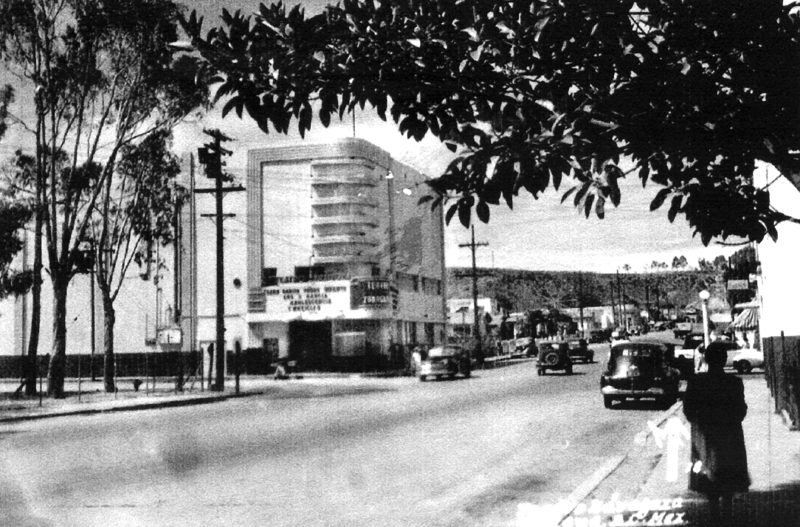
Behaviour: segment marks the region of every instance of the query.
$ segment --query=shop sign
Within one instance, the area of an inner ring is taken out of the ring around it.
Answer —
[[[351,288],[350,305],[351,309],[368,308],[386,308],[390,307],[392,303],[391,284],[390,280],[378,278],[370,278],[368,279],[353,279],[351,283]]]
[[[347,301],[349,294],[350,283],[344,279],[340,281],[312,282],[284,284],[265,288],[266,310],[267,315],[278,315],[310,313],[326,316],[337,314],[348,308]]]
[[[727,285],[728,290],[749,290],[749,283],[747,279],[741,279],[739,280],[728,280]]]

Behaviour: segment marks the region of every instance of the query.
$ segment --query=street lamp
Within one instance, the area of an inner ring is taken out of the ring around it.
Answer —
[[[699,293],[699,296],[702,301],[703,328],[704,334],[704,347],[707,348],[710,342],[709,335],[708,310],[708,300],[710,297],[710,293],[706,290],[704,290]]]

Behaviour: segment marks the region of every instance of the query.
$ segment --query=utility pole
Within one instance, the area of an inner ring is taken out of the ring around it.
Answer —
[[[482,365],[483,359],[483,350],[480,331],[480,317],[478,307],[478,291],[477,284],[478,274],[476,266],[476,248],[480,246],[488,246],[487,242],[476,243],[474,225],[471,228],[471,243],[467,244],[459,244],[459,247],[468,247],[471,249],[472,265],[472,270],[471,274],[472,280],[473,305],[474,315],[474,335],[476,339],[476,358]]]
[[[616,274],[617,281],[618,299],[620,303],[620,307],[619,311],[620,315],[621,328],[625,328],[626,326],[624,318],[625,314],[624,313],[625,306],[624,301],[624,293],[621,286],[621,280],[619,272],[619,269],[617,269]]]
[[[174,327],[180,327],[182,305],[181,302],[181,288],[183,273],[179,249],[182,245],[182,235],[180,218],[182,206],[181,202],[176,197],[173,215],[173,226],[175,234],[173,257],[173,319],[169,321],[170,325]],[[180,348],[177,353],[177,369],[175,383],[176,392],[183,391],[183,371],[184,367],[183,354]],[[183,345],[183,336],[181,327],[181,348]]]
[[[615,327],[619,325],[619,320],[617,312],[617,303],[615,298],[614,287],[614,279],[612,278],[610,282],[611,302],[612,311],[612,315],[614,318]]]
[[[96,324],[95,301],[95,280],[94,265],[90,269],[90,288],[91,320],[91,329],[90,333],[91,339],[91,357],[90,366],[91,380],[96,382],[96,377],[94,365],[94,359],[96,348],[96,330],[95,328]]]
[[[206,143],[203,147],[198,149],[198,163],[205,165],[207,177],[215,180],[215,189],[196,189],[195,193],[208,193],[213,192],[215,196],[216,236],[216,340],[215,346],[216,356],[216,377],[215,384],[209,388],[214,391],[223,391],[225,374],[224,303],[224,261],[223,212],[222,201],[224,193],[245,190],[240,186],[223,188],[222,156],[233,154],[228,150],[222,148],[221,143],[232,140],[217,130],[204,130],[204,133],[213,139],[213,143]]]
[[[585,338],[586,334],[584,324],[583,297],[583,287],[582,272],[579,272],[578,279],[579,277],[579,283],[578,304],[579,310],[580,330]]]

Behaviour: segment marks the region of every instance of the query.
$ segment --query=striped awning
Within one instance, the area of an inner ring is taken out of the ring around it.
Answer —
[[[750,330],[758,328],[759,322],[757,309],[753,308],[744,309],[739,315],[737,315],[730,325],[730,329],[742,331],[745,330]]]

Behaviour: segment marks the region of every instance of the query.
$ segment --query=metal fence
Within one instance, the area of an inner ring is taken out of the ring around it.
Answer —
[[[186,379],[208,376],[209,356],[203,357],[201,351],[187,352],[159,352],[115,353],[114,358],[114,370],[117,378],[166,378],[171,377]],[[393,345],[387,354],[375,352],[351,357],[330,357],[326,360],[324,371],[355,372],[380,372],[406,368],[409,363],[412,346]],[[238,355],[234,351],[226,350],[226,375],[270,375],[274,373],[276,357],[274,350],[258,347],[242,349]],[[65,378],[103,379],[105,356],[101,353],[95,354],[68,354],[65,358]],[[0,356],[0,379],[23,379],[26,356]],[[49,354],[36,356],[37,366],[37,376],[47,377]],[[289,357],[298,361],[300,369],[304,367],[302,357]]]
[[[787,337],[782,333],[780,337],[763,338],[766,377],[769,388],[775,401],[775,408],[776,412],[786,411],[795,425],[800,425],[800,337],[796,336]]]
[[[201,351],[193,352],[158,352],[118,353],[114,355],[114,366],[116,377],[148,378],[157,377],[177,377],[188,378],[202,373]],[[231,351],[227,351],[226,361],[229,375],[237,374],[269,374],[273,372],[272,359],[262,348],[242,349],[238,357]],[[103,354],[68,354],[65,358],[65,378],[103,378],[105,358]],[[1,356],[0,361],[0,378],[11,379],[24,377],[24,365],[29,358],[21,356]],[[37,368],[37,376],[46,376],[50,358],[49,354],[36,356]]]

